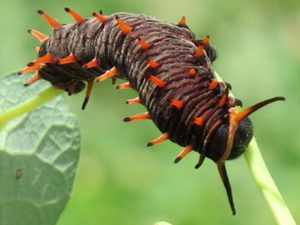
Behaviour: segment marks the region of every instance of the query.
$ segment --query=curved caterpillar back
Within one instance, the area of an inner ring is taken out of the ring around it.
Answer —
[[[258,109],[272,102],[285,99],[281,97],[277,97],[266,100],[242,111],[238,112],[234,107],[241,105],[241,101],[229,96],[230,85],[217,80],[211,63],[216,59],[216,51],[210,44],[210,37],[206,36],[203,40],[198,40],[186,24],[184,16],[177,25],[159,21],[152,17],[127,13],[118,13],[108,16],[103,16],[102,12],[93,14],[94,18],[86,19],[68,8],[64,9],[74,17],[77,23],[63,25],[41,10],[37,12],[43,16],[54,29],[53,35],[47,36],[35,30],[28,30],[42,42],[41,47],[37,49],[39,57],[20,72],[20,74],[36,71],[35,75],[25,85],[29,85],[41,79],[46,79],[58,88],[66,90],[70,95],[82,91],[87,83],[86,95],[82,108],[84,109],[88,101],[94,82],[112,78],[114,84],[116,77],[129,81],[116,87],[120,89],[131,88],[135,89],[139,96],[126,102],[128,104],[143,104],[148,112],[125,118],[124,121],[132,121],[146,119],[151,119],[163,134],[157,139],[148,143],[148,146],[156,145],[166,140],[170,140],[184,147],[183,151],[175,160],[175,164],[192,151],[197,151],[200,155],[196,168],[200,167],[206,157],[216,162],[221,178],[226,189],[233,215],[235,211],[229,179],[226,172],[225,161],[236,158],[244,152],[253,136],[252,123],[248,117],[252,113]]]

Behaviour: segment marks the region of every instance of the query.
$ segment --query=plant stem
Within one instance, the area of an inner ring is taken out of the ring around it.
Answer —
[[[253,138],[244,154],[246,160],[249,168],[256,183],[266,202],[273,214],[276,221],[278,225],[297,225],[289,209],[279,191],[273,179],[270,174],[261,154],[261,153],[254,136]],[[220,82],[223,79],[215,72],[216,77]],[[230,95],[234,97],[231,92],[230,91]]]
[[[40,93],[24,102],[14,107],[13,107],[2,113],[0,113],[0,130],[4,127],[6,123],[7,123],[11,120],[21,115],[29,112],[34,110],[40,106],[44,104],[50,100],[64,93],[64,91],[58,89],[52,86],[51,86]]]
[[[246,160],[252,174],[257,185],[273,214],[275,219],[279,225],[296,225],[295,221],[291,213],[279,191],[274,182],[263,159],[259,148],[255,139],[253,138],[247,149],[244,154]]]

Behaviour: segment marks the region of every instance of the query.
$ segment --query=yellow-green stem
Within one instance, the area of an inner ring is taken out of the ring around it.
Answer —
[[[259,189],[273,214],[277,224],[282,225],[296,225],[295,221],[291,213],[279,191],[274,182],[263,159],[255,138],[253,138],[246,151],[244,155],[251,172]]]
[[[29,112],[34,110],[40,106],[44,104],[50,100],[64,93],[64,91],[58,89],[52,86],[49,87],[37,95],[18,105],[9,109],[6,111],[2,113],[0,113],[0,130],[11,120],[21,115]]]

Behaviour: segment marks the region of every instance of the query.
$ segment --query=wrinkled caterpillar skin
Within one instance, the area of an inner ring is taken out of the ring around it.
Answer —
[[[200,158],[195,168],[200,168],[206,156],[216,162],[219,173],[226,190],[232,213],[236,214],[229,179],[226,172],[225,161],[236,158],[244,152],[253,136],[253,127],[249,115],[264,106],[275,101],[284,100],[283,96],[268,99],[239,112],[234,107],[242,105],[241,101],[228,95],[231,86],[227,83],[217,81],[213,68],[212,63],[216,58],[216,51],[209,43],[209,36],[202,40],[197,40],[185,22],[184,16],[177,25],[159,21],[152,17],[127,13],[118,13],[108,16],[94,13],[92,19],[85,19],[75,12],[67,8],[65,10],[73,16],[78,23],[63,25],[41,10],[38,11],[54,29],[53,35],[47,36],[35,30],[27,30],[43,43],[38,50],[39,58],[18,73],[21,74],[36,71],[38,72],[24,85],[27,86],[41,79],[47,80],[56,87],[67,91],[70,95],[82,91],[87,83],[87,90],[83,108],[84,108],[88,100],[95,80],[102,81],[108,78],[119,78],[129,81],[129,84],[118,86],[134,88],[140,94],[138,99],[128,100],[133,104],[140,103],[144,105],[148,112],[140,115],[125,118],[124,121],[128,121],[144,119],[152,119],[163,135],[147,145],[152,146],[168,139],[184,147],[184,151],[173,162],[178,162],[193,150],[200,154]]]
[[[58,59],[66,57],[72,53],[77,57],[77,64],[59,65],[49,64],[40,71],[42,77],[58,87],[64,87],[80,81],[88,81],[96,78],[102,73],[114,66],[120,70],[119,77],[129,81],[132,87],[138,92],[142,103],[150,113],[151,118],[162,133],[168,133],[170,140],[182,146],[192,145],[195,151],[203,154],[203,143],[207,134],[216,121],[222,119],[226,125],[228,118],[229,107],[234,107],[233,98],[229,97],[223,107],[219,107],[218,103],[223,96],[228,94],[228,88],[224,83],[220,83],[219,87],[211,91],[207,89],[211,82],[215,78],[210,57],[206,54],[200,59],[195,58],[194,54],[197,49],[195,35],[186,27],[182,27],[158,21],[151,17],[126,13],[120,13],[109,16],[106,24],[101,24],[96,18],[88,19],[84,23],[67,25],[57,29],[41,47],[39,57],[50,53]],[[228,159],[236,158],[244,151],[252,137],[252,122],[247,118],[242,124],[236,135],[233,150]],[[221,157],[225,149],[228,130],[226,126],[221,128],[225,133],[221,136],[217,131],[212,139],[216,141],[217,146],[211,142],[207,147],[205,155],[215,161]],[[115,17],[120,17],[125,23],[134,28],[130,34],[124,35],[117,22]],[[87,70],[81,66],[95,58],[101,62],[101,68]],[[158,87],[146,77],[151,74],[163,80],[168,84],[163,88]],[[170,104],[170,99],[180,99],[187,103],[182,110],[178,109]],[[196,126],[192,119],[204,115],[207,119],[205,126]],[[149,43],[155,43],[148,49],[143,51],[137,41],[140,37]],[[151,58],[162,65],[154,69],[146,62]],[[192,68],[196,69],[197,75],[190,78],[186,73]],[[214,50],[210,45],[208,50],[214,58]],[[220,143],[225,143],[221,147]]]

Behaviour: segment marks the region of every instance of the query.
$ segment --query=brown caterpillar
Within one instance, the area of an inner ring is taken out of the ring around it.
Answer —
[[[41,79],[47,80],[56,87],[66,90],[70,95],[82,91],[87,81],[86,96],[82,106],[83,110],[87,103],[95,80],[102,81],[108,78],[112,78],[114,83],[116,78],[121,78],[129,82],[116,87],[119,89],[134,88],[140,95],[136,98],[125,102],[129,104],[143,104],[148,112],[125,118],[124,121],[151,119],[163,134],[157,139],[148,143],[148,146],[156,145],[166,140],[170,140],[184,147],[183,151],[175,160],[175,164],[192,151],[196,151],[201,155],[195,167],[199,168],[206,157],[212,159],[216,164],[226,190],[232,212],[236,213],[233,201],[232,193],[225,166],[225,161],[236,158],[244,152],[253,136],[252,123],[248,116],[258,109],[272,102],[285,99],[281,97],[277,97],[266,100],[239,112],[234,107],[241,105],[241,101],[229,96],[230,84],[217,81],[212,65],[216,57],[216,50],[210,46],[210,37],[206,36],[203,40],[198,40],[186,24],[186,20],[184,16],[177,25],[159,21],[152,17],[127,13],[117,13],[106,17],[101,13],[93,13],[94,18],[86,19],[70,9],[64,9],[74,17],[77,23],[63,25],[41,10],[37,12],[43,16],[54,29],[53,35],[47,36],[35,30],[28,30],[42,42],[41,47],[37,49],[39,57],[18,73],[21,74],[36,71],[36,75],[24,85],[29,85]]]

